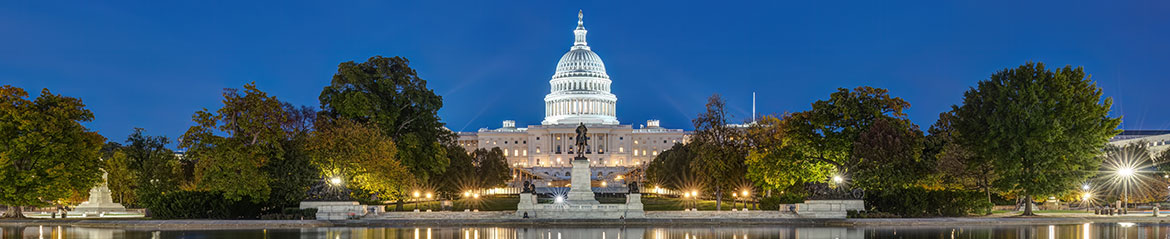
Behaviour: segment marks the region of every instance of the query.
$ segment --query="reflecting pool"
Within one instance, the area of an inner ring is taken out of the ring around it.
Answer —
[[[186,230],[121,229],[54,226],[0,227],[0,238],[39,238],[52,239],[75,238],[197,238],[201,239],[220,238],[323,238],[330,239],[353,238],[438,239],[676,239],[794,239],[926,238],[994,238],[998,239],[1033,238],[1170,238],[1170,224],[1096,223],[1081,224],[1056,225],[983,226],[820,227],[802,226],[714,226],[610,227],[382,227],[344,227],[211,230]]]

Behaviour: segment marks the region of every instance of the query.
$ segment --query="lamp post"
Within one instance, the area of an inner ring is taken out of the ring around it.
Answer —
[[[744,209],[748,209],[749,199],[750,201],[750,195],[748,190],[744,189],[741,193],[740,195],[744,198]]]
[[[431,192],[427,192],[425,195],[426,199],[428,205],[427,206],[429,210],[430,208],[429,203],[433,197],[433,194]]]
[[[1134,168],[1127,167],[1123,167],[1118,170],[1117,174],[1122,177],[1123,189],[1123,205],[1122,209],[1128,209],[1128,186],[1130,179],[1134,176],[1135,172]]]

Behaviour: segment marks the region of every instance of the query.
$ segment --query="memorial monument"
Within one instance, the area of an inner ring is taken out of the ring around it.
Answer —
[[[564,198],[560,195],[555,195],[556,199],[550,204],[540,204],[529,183],[525,183],[525,187],[520,196],[520,201],[517,208],[517,216],[524,218],[560,218],[583,219],[611,219],[640,218],[644,217],[643,205],[640,201],[640,193],[631,190],[627,197],[627,202],[623,204],[601,204],[595,198],[592,189],[591,173],[589,159],[585,156],[583,151],[578,151],[576,156],[572,161],[570,190]],[[576,148],[585,148],[588,143],[587,128],[582,122],[575,130]],[[634,183],[631,189],[637,189],[636,183]]]
[[[125,212],[126,208],[119,203],[114,203],[112,200],[111,192],[108,186],[108,174],[103,171],[102,183],[90,190],[88,201],[82,203],[73,209],[70,213],[93,215],[98,215],[109,212]]]

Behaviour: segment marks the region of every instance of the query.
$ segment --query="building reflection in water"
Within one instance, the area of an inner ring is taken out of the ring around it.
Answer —
[[[586,226],[546,227],[541,226],[525,227],[338,227],[293,229],[287,228],[217,230],[182,229],[120,229],[43,225],[16,227],[6,226],[0,227],[0,239],[62,239],[69,238],[92,239],[126,238],[145,239],[182,238],[283,238],[328,239],[356,238],[369,239],[602,239],[831,239],[935,238],[998,238],[1015,239],[1072,238],[1085,239],[1108,238],[1170,238],[1170,224],[1098,223],[1016,226],[973,226],[853,227],[771,226],[732,227],[719,225],[664,227],[619,227],[593,228]]]

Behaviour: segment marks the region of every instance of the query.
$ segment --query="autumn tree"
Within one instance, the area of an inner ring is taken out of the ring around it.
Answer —
[[[44,206],[78,193],[87,191],[99,183],[102,174],[100,170],[102,163],[98,155],[105,138],[85,127],[80,123],[92,121],[94,116],[79,99],[55,94],[44,88],[35,100],[30,101],[28,93],[19,88],[6,85],[0,87],[0,204],[9,205],[11,210],[7,215],[14,217],[24,217],[21,208],[25,206]]]
[[[394,143],[375,126],[365,124],[342,118],[320,122],[317,126],[318,130],[310,142],[309,147],[312,157],[312,163],[320,169],[319,174],[322,178],[338,178],[347,187],[354,189],[359,192],[366,192],[376,195],[381,199],[397,199],[404,196],[405,188],[412,180],[405,168],[396,157],[397,149]]]
[[[716,210],[721,210],[722,200],[725,189],[730,189],[742,181],[746,173],[744,162],[747,153],[742,129],[729,125],[731,116],[726,112],[725,106],[726,102],[716,93],[708,99],[705,112],[700,113],[693,121],[695,128],[691,143],[694,147],[695,156],[690,165],[691,172],[702,176],[707,187],[712,190],[716,199]]]
[[[425,80],[419,78],[415,70],[409,67],[409,61],[401,57],[389,57],[375,56],[362,63],[348,62],[341,63],[330,84],[323,89],[319,97],[323,114],[333,118],[345,118],[361,123],[374,125],[395,143],[399,160],[416,178],[425,181],[432,176],[441,174],[447,167],[448,161],[445,145],[454,144],[454,133],[446,129],[437,114],[443,103],[441,97],[428,88]]]
[[[1054,195],[1071,189],[1084,180],[1100,165],[1101,160],[1098,156],[1108,139],[1120,132],[1116,129],[1121,119],[1108,116],[1112,100],[1103,96],[1103,91],[1092,82],[1082,69],[1069,66],[1053,70],[1045,68],[1043,63],[1029,63],[1016,68],[1001,70],[964,93],[963,105],[953,107],[956,117],[954,127],[959,133],[960,142],[969,147],[978,157],[987,157],[1000,177],[994,184],[1000,189],[1017,193],[1026,199],[1024,215],[1033,215],[1031,202],[1034,195]]]

